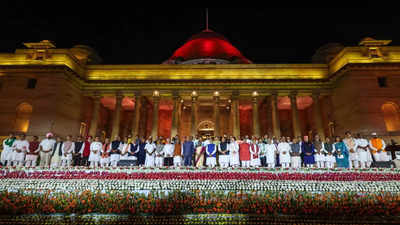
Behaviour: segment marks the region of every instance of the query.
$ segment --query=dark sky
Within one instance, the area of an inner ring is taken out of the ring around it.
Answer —
[[[100,9],[80,9],[79,5],[67,10],[53,10],[34,8],[24,5],[9,5],[3,8],[0,15],[2,31],[0,35],[0,52],[12,52],[17,48],[22,47],[22,42],[38,41],[47,39],[55,42],[58,48],[69,48],[78,44],[88,45],[97,50],[105,64],[159,64],[171,56],[175,50],[194,34],[198,33],[205,28],[205,8],[134,8],[130,6],[118,5]],[[392,45],[398,45],[400,38],[400,13],[393,14],[384,10],[369,8],[352,8],[348,9],[336,8],[229,8],[209,8],[209,28],[223,35],[249,59],[256,63],[305,63],[310,62],[312,55],[321,45],[332,42],[342,43],[346,46],[356,45],[364,37],[369,36],[379,39],[393,39]],[[65,3],[54,1],[53,5]],[[60,5],[54,7],[64,8]]]

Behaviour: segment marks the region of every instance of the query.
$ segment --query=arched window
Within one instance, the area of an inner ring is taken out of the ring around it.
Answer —
[[[28,104],[30,103],[23,103],[19,104],[16,109],[16,110],[15,131],[19,132],[23,132],[25,133],[28,131],[29,127],[30,120],[33,109],[32,105]]]
[[[382,110],[386,127],[387,132],[400,131],[400,123],[399,112],[399,108],[396,103],[389,102],[382,105]]]

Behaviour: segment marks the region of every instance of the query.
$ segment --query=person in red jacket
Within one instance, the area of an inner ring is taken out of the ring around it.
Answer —
[[[89,159],[90,151],[90,147],[92,140],[92,136],[88,136],[86,139],[86,140],[83,146],[82,156],[82,160],[81,165],[84,166],[89,166],[88,157]]]
[[[35,167],[39,152],[39,144],[38,138],[37,136],[33,136],[33,138],[31,142],[29,142],[29,146],[28,150],[26,154],[25,163],[25,167]]]
[[[251,158],[250,151],[250,144],[242,139],[242,141],[239,145],[239,150],[240,162],[241,160],[242,167],[250,167]]]

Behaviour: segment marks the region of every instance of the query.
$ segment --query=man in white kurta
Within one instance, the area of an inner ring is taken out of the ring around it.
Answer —
[[[29,148],[29,142],[25,139],[25,135],[23,133],[21,136],[20,134],[15,142],[14,141],[13,147],[14,151],[13,160],[13,165],[21,167],[24,166],[25,155]]]
[[[359,157],[360,168],[364,169],[369,167],[369,163],[368,162],[369,158],[371,158],[371,154],[369,148],[369,144],[368,140],[363,137],[359,134],[357,136],[356,142],[357,140],[357,153],[359,154],[358,158]]]
[[[171,166],[173,165],[173,161],[174,145],[171,143],[169,137],[168,139],[167,137],[166,142],[163,148],[164,158],[164,166]]]
[[[324,168],[325,160],[325,156],[324,151],[325,153],[324,144],[321,140],[319,135],[317,134],[316,134],[313,142],[315,154],[314,153],[314,158],[317,165],[317,168]]]
[[[291,160],[290,154],[289,153],[291,149],[290,145],[284,140],[282,140],[278,145],[277,149],[278,148],[280,164],[282,165],[282,168],[288,168]]]
[[[349,131],[348,130],[345,134],[346,138],[344,139],[343,140],[344,143],[349,152],[349,168],[358,168],[359,160],[359,155],[357,151],[357,143],[356,139],[354,139]]]
[[[266,155],[266,161],[268,168],[275,168],[276,156],[277,151],[276,146],[275,144],[274,144],[272,139],[268,139],[268,144],[265,145]]]
[[[12,146],[16,139],[15,138],[13,135],[14,134],[10,134],[8,138],[3,141],[3,150],[1,153],[1,162],[3,166],[8,165],[6,166],[11,166],[12,162],[13,150]]]
[[[40,166],[42,167],[46,167],[50,166],[50,160],[53,149],[56,142],[54,138],[53,140],[53,134],[51,133],[47,133],[46,136],[46,138],[42,140],[39,146],[40,150]]]
[[[229,144],[228,143],[229,158],[229,162],[230,166],[234,167],[238,167],[240,166],[239,151],[239,146],[236,140],[236,138],[232,137],[231,136],[231,140]]]
[[[61,165],[62,167],[71,166],[72,160],[72,153],[75,148],[75,143],[71,141],[72,138],[69,134],[67,137],[67,140],[63,143],[62,150]]]
[[[155,143],[151,141],[151,139],[147,141],[145,147],[146,154],[145,163],[145,167],[154,167],[155,165],[155,153],[156,145]]]
[[[163,153],[164,146],[159,139],[156,143],[155,156],[155,166],[158,167],[162,167],[164,162],[164,151]]]
[[[90,162],[90,167],[95,168],[93,167],[98,167],[99,165],[100,160],[101,156],[100,156],[103,145],[102,144],[100,141],[100,138],[97,136],[96,135],[95,141],[91,143],[90,148],[90,153],[88,161]]]

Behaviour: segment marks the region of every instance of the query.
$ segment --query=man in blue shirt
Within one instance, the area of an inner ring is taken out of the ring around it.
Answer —
[[[194,153],[194,144],[192,140],[192,138],[191,137],[189,141],[187,136],[185,136],[183,145],[182,146],[182,151],[184,159],[184,166],[190,166],[192,165],[192,161]]]

